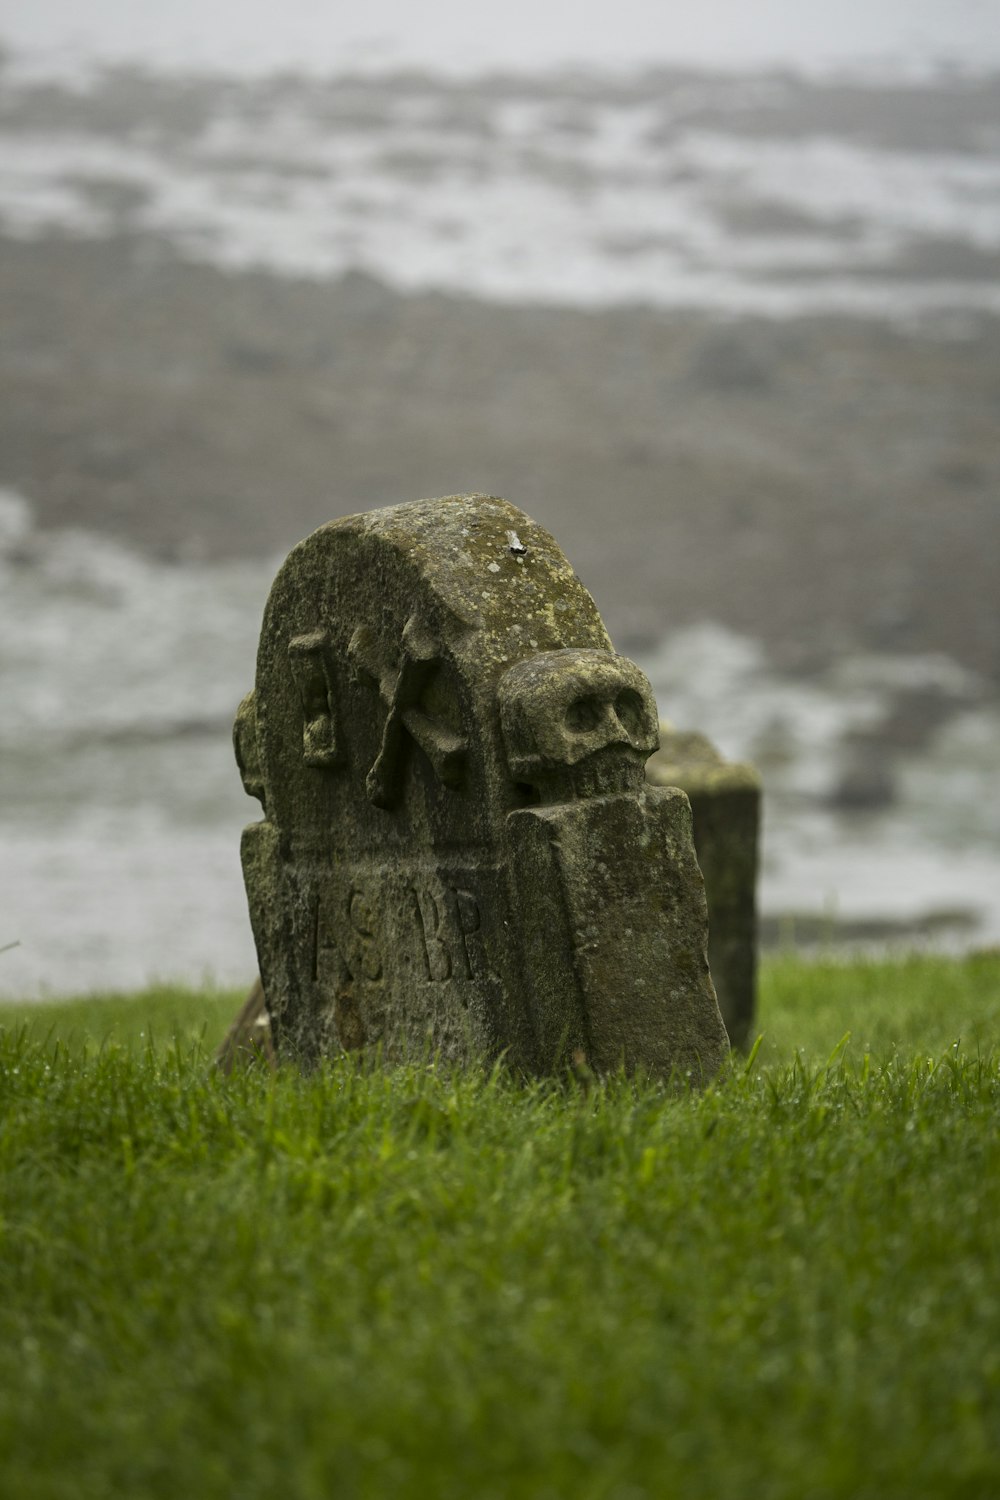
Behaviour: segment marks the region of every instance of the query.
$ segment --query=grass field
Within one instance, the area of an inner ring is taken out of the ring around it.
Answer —
[[[1000,1496],[1000,955],[873,964],[769,962],[762,975],[761,1046],[707,1093],[693,1098],[617,1081],[591,1089],[420,1069],[381,1073],[340,1063],[307,1080],[288,1069],[220,1078],[207,1059],[241,997],[174,992],[0,1009],[0,1496],[6,1497],[406,1497],[573,1500],[975,1496]]]

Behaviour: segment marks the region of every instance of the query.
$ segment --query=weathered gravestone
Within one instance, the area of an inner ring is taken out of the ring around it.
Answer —
[[[709,961],[723,1018],[732,1044],[741,1047],[749,1040],[755,1012],[757,957],[757,923],[756,894],[762,781],[752,765],[728,762],[704,735],[693,732],[677,732],[662,724],[660,750],[647,762],[646,775],[651,784],[678,786],[686,792],[691,803],[696,854],[705,880],[709,919]]]
[[[254,691],[241,704],[234,734],[245,790],[262,801],[265,819],[245,829],[241,860],[276,1051],[304,1062],[339,1051],[378,1047],[387,1060],[437,1053],[457,1060],[504,1055],[519,1071],[546,1073],[574,1059],[603,1074],[618,1067],[702,1079],[718,1069],[728,1045],[708,967],[704,883],[694,855],[688,799],[681,790],[647,786],[643,765],[659,741],[656,709],[647,680],[632,662],[615,654],[596,607],[550,535],[500,498],[460,495],[376,511],[327,524],[293,550],[275,580],[264,615]]]

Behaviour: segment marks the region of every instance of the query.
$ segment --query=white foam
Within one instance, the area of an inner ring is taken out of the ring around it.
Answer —
[[[159,235],[190,257],[232,270],[258,266],[281,274],[326,277],[360,266],[402,289],[440,288],[505,302],[526,300],[589,306],[633,302],[782,316],[805,312],[839,312],[906,318],[946,309],[1000,311],[1000,284],[986,273],[961,279],[893,272],[901,257],[942,240],[987,255],[1000,251],[1000,144],[975,156],[946,151],[906,152],[828,138],[760,138],[676,126],[677,99],[610,103],[598,97],[574,101],[574,130],[561,128],[566,103],[542,86],[533,98],[522,83],[491,92],[462,114],[429,84],[402,84],[355,114],[312,89],[260,99],[229,89],[200,133],[181,140],[150,125],[127,138],[24,128],[0,143],[0,221],[8,233],[28,237],[54,231],[90,238],[126,229]],[[751,212],[761,229],[733,229]]]
[[[107,538],[76,530],[32,532],[25,501],[12,511],[6,511],[18,520],[17,548],[0,549],[0,695],[5,707],[0,719],[0,752],[54,753],[91,735],[140,727],[146,730],[197,720],[222,720],[235,709],[235,682],[253,666],[256,634],[272,568],[269,563],[158,564]]]

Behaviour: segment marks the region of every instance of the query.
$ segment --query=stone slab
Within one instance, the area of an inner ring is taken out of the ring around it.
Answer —
[[[691,803],[695,851],[705,880],[709,919],[708,956],[722,1014],[732,1045],[742,1047],[752,1040],[755,1016],[758,939],[757,914],[757,887],[762,789],[759,773],[751,765],[727,761],[704,735],[661,726],[661,746],[646,764],[646,777],[653,785],[680,787]]]
[[[618,1068],[702,1079],[717,1071],[729,1047],[708,969],[705,888],[694,854],[686,797],[647,788],[642,767],[658,743],[657,707],[637,665],[615,654],[595,605],[551,536],[506,501],[491,496],[456,496],[373,511],[326,525],[294,549],[277,576],[264,613],[254,690],[240,706],[233,737],[244,787],[263,804],[264,819],[244,831],[241,860],[276,1053],[307,1064],[342,1051],[376,1053],[388,1061],[431,1055],[460,1062],[503,1057],[522,1074],[557,1072],[578,1054],[599,1074]]]

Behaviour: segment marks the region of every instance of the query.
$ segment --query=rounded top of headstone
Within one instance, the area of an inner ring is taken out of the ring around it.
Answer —
[[[268,815],[283,829],[297,828],[301,839],[317,838],[360,817],[372,839],[388,837],[381,820],[389,811],[435,825],[442,840],[455,838],[462,820],[489,818],[509,806],[513,794],[504,752],[497,698],[498,683],[516,662],[572,648],[610,654],[612,645],[593,601],[550,533],[506,501],[489,495],[457,495],[366,512],[325,524],[292,550],[275,579],[264,615],[254,696],[257,744]]]
[[[350,537],[375,552],[394,556],[409,586],[418,580],[437,604],[452,616],[454,627],[476,632],[474,655],[480,674],[502,673],[514,661],[535,652],[584,645],[610,651],[611,644],[594,602],[551,534],[506,500],[492,495],[463,494],[386,507],[328,523],[297,547],[288,562],[302,549],[324,548]]]

